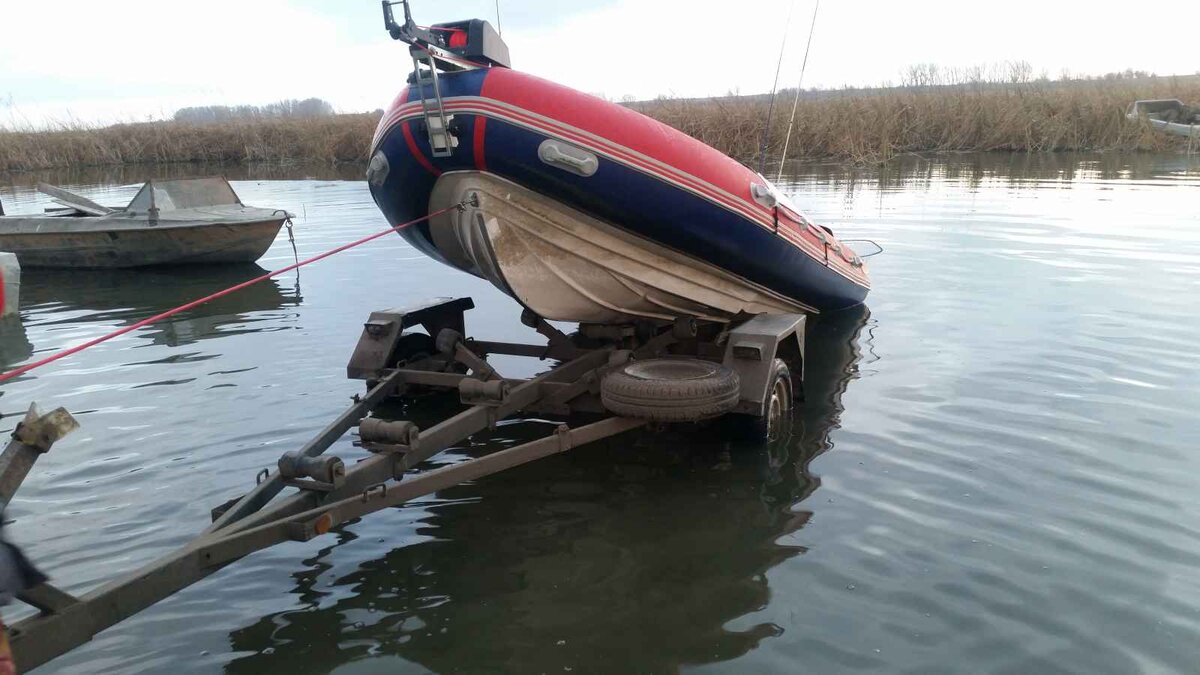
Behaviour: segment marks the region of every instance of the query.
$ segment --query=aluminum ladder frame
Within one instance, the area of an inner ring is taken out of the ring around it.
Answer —
[[[414,63],[413,81],[421,101],[432,156],[436,158],[451,157],[459,141],[448,128],[454,115],[447,115],[440,87],[440,80],[434,56],[426,50],[414,46],[410,51]],[[433,94],[432,99],[426,96],[425,90],[426,86],[432,86]],[[422,73],[422,65],[427,65],[429,76],[425,77]]]

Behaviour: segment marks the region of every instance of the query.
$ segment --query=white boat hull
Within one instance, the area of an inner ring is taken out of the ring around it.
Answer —
[[[641,319],[668,321],[684,316],[725,322],[740,314],[812,312],[806,307],[717,267],[633,235],[572,208],[492,174],[466,171],[441,175],[430,197],[429,211],[434,212],[468,199],[475,204],[436,217],[429,222],[432,242],[446,260],[458,268],[484,278],[542,317],[553,320],[590,323],[625,323]]]
[[[1171,117],[1194,120],[1195,110],[1176,99],[1137,100],[1130,107],[1126,117],[1132,121],[1144,120],[1155,130],[1172,135],[1190,138],[1200,138],[1200,124],[1195,124],[1172,121]]]
[[[1153,119],[1147,120],[1153,128],[1159,131],[1178,136],[1193,138],[1200,138],[1200,125],[1183,124]]]

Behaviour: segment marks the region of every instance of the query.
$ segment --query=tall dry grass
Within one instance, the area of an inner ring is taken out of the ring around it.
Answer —
[[[994,151],[1027,152],[1106,150],[1163,150],[1180,147],[1178,139],[1153,132],[1148,125],[1124,118],[1129,104],[1136,99],[1171,98],[1200,101],[1200,77],[1053,82],[987,82],[880,89],[806,93],[799,102],[787,158],[824,157],[876,163],[904,153],[947,151]],[[758,154],[767,115],[768,99],[760,96],[711,99],[663,99],[633,105],[638,109],[733,156],[746,160]],[[778,98],[765,154],[777,160],[782,152],[792,105],[791,95]]]
[[[941,84],[925,76],[917,86],[860,90],[806,92],[799,102],[788,158],[821,157],[873,163],[906,153],[938,151],[994,151],[1027,152],[1099,150],[1162,150],[1179,147],[1179,140],[1152,132],[1146,125],[1124,119],[1130,101],[1148,98],[1178,98],[1200,102],[1200,77],[1101,80],[976,82]],[[174,121],[93,128],[75,126],[43,131],[0,131],[0,171],[167,162],[364,162],[378,115],[369,113],[304,119],[268,118],[201,124]],[[709,99],[665,99],[629,105],[742,160],[757,156],[767,116],[768,99],[764,96],[728,97]],[[793,100],[786,92],[777,101],[766,155],[779,160]]]
[[[0,131],[0,171],[23,171],[49,168],[183,162],[277,163],[318,161],[332,163],[365,161],[369,143],[378,119],[378,114],[366,113],[313,118],[287,118],[253,119],[207,124],[170,121],[95,127],[75,125],[40,131]]]

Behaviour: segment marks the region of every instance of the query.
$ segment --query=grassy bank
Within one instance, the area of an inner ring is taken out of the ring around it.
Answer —
[[[996,151],[1029,152],[1117,150],[1164,150],[1180,147],[1178,139],[1156,134],[1143,124],[1130,122],[1123,117],[1129,102],[1138,99],[1167,97],[1200,102],[1200,77],[1146,78],[1056,82],[972,82],[892,88],[805,92],[800,101],[788,154],[790,158],[832,158],[863,162],[882,161],[903,153],[942,151]],[[369,113],[305,119],[256,119],[208,124],[173,121],[94,128],[74,127],[43,131],[0,131],[0,171],[21,171],[47,168],[171,162],[364,162],[377,116]],[[662,99],[628,105],[744,160],[757,155],[767,114],[768,99],[763,96],[731,96],[711,99]],[[767,154],[776,158],[781,153],[793,99],[787,91],[777,99]]]
[[[23,171],[64,167],[105,166],[144,163],[201,162],[226,163],[316,161],[329,163],[364,162],[369,142],[378,120],[378,115],[367,113],[313,118],[249,119],[217,123],[161,122],[116,125],[98,128],[74,126],[44,131],[0,131],[0,171]]]
[[[1131,122],[1124,117],[1129,104],[1136,99],[1169,98],[1200,101],[1200,77],[1102,81],[999,83],[978,82],[965,84],[809,93],[800,99],[788,152],[789,158],[824,157],[863,162],[883,161],[900,154],[919,152],[1002,151],[1021,152],[1139,150],[1158,151],[1181,147],[1178,139],[1152,132],[1146,124]],[[761,141],[768,103],[765,97],[727,97],[719,99],[658,100],[635,105],[639,110],[741,159],[755,154]],[[783,149],[792,103],[791,95],[777,99],[767,155],[778,158]]]

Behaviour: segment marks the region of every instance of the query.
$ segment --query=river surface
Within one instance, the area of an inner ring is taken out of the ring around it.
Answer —
[[[1195,672],[1200,665],[1200,223],[1200,159],[1142,155],[908,159],[872,171],[817,165],[798,167],[786,188],[803,208],[846,238],[874,238],[886,251],[870,259],[874,285],[866,309],[820,319],[808,338],[807,397],[786,440],[769,447],[732,446],[687,435],[634,433],[453,489],[349,525],[324,538],[259,552],[106,632],[40,671],[76,673],[738,672],[746,673],[843,672]],[[83,426],[40,461],[10,509],[11,535],[65,589],[79,593],[165,553],[203,528],[213,507],[253,487],[255,474],[316,433],[362,386],[343,377],[347,358],[370,311],[441,295],[473,295],[467,332],[486,339],[532,340],[515,304],[483,282],[435,263],[391,236],[77,355],[0,388],[0,430],[7,432],[30,402],[71,409]],[[0,365],[14,367],[293,260],[283,234],[258,267],[178,272],[25,272],[20,322],[0,327]],[[302,257],[385,227],[357,170],[257,169],[230,173],[245,203],[295,211],[297,244]],[[148,170],[57,178],[102,203],[124,203]],[[512,423],[442,457],[444,462],[505,447],[542,433],[540,422]],[[46,204],[23,175],[0,183],[0,197],[9,213],[36,211]],[[360,456],[347,437],[332,450],[347,459]],[[511,374],[530,375],[538,364],[505,363]],[[409,412],[419,422],[440,412],[418,407]],[[189,167],[159,170],[163,175],[205,172]]]

